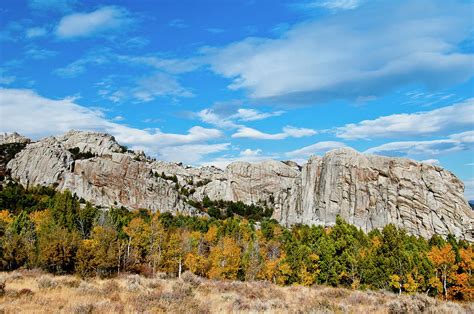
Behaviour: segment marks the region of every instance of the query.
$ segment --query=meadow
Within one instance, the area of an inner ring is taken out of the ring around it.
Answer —
[[[307,287],[299,285],[289,286],[280,286],[264,281],[247,282],[224,280],[211,280],[199,277],[189,272],[184,272],[180,278],[168,278],[166,274],[160,273],[151,278],[133,274],[121,274],[114,278],[102,279],[95,277],[84,280],[72,275],[55,276],[38,270],[19,270],[12,272],[0,272],[0,313],[160,313],[164,312],[179,313],[474,313],[474,303],[444,301],[421,294],[401,295],[386,291],[361,291],[317,285]]]

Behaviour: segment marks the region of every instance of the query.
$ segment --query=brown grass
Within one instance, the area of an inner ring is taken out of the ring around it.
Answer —
[[[96,278],[85,281],[73,276],[53,276],[37,271],[19,271],[21,272],[0,273],[0,283],[5,283],[3,296],[0,292],[0,313],[158,313],[166,312],[179,313],[238,313],[245,312],[258,313],[262,312],[269,313],[474,313],[474,305],[440,301],[423,295],[398,295],[387,292],[359,291],[319,286],[309,288],[300,286],[282,287],[266,282],[248,282],[214,281],[201,278],[189,273],[184,273],[181,279],[166,279],[161,275],[151,278],[125,274],[113,279],[104,279]]]

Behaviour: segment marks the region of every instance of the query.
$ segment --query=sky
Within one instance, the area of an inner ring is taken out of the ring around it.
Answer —
[[[467,199],[474,199],[474,5],[471,1],[296,0],[246,0],[157,1],[5,0],[0,10],[0,132],[18,132],[35,140],[46,136],[62,134],[71,129],[109,132],[122,144],[162,160],[182,162],[191,165],[214,165],[222,167],[236,160],[255,162],[267,159],[292,160],[303,163],[312,155],[319,155],[336,148],[351,147],[363,153],[410,158],[439,165],[451,171],[465,182]]]

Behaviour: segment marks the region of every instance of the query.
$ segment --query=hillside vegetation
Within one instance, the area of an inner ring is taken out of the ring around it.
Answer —
[[[147,210],[129,211],[124,208],[113,208],[105,212],[67,192],[57,193],[52,188],[38,187],[27,190],[16,184],[8,184],[0,192],[0,269],[6,271],[38,268],[56,275],[75,274],[82,278],[109,278],[125,273],[134,273],[153,278],[162,272],[171,277],[180,277],[186,271],[207,279],[226,280],[234,284],[205,281],[211,286],[219,284],[231,287],[246,287],[247,283],[234,283],[238,281],[249,282],[248,287],[269,287],[282,293],[305,291],[332,291],[329,286],[355,290],[383,290],[399,294],[414,295],[418,293],[438,298],[472,302],[474,294],[473,245],[450,236],[446,240],[436,236],[429,240],[409,235],[390,224],[380,231],[375,230],[367,234],[339,218],[333,227],[309,226],[297,226],[287,229],[268,219],[257,222],[237,214],[225,219],[173,216],[168,213],[152,213]],[[256,280],[283,286],[306,286],[323,285],[328,287],[305,290],[300,287],[279,288]],[[349,295],[359,295],[347,290],[337,290]],[[363,295],[376,298],[372,291]],[[212,287],[206,290],[212,294]]]

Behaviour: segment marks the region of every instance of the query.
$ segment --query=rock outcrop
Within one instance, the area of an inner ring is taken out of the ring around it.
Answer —
[[[14,133],[8,133],[0,134],[0,145],[9,144],[19,143],[20,144],[26,144],[31,142],[31,140],[23,136],[22,136],[16,132],[12,132]]]
[[[192,168],[181,164],[150,160],[142,155],[127,152],[109,135],[97,133],[72,131],[62,136],[45,138],[38,142],[29,144],[7,164],[12,177],[25,185],[55,185],[60,190],[68,190],[98,205],[106,207],[122,205],[129,208],[147,208],[153,210],[179,212],[187,214],[200,214],[198,210],[188,204],[188,200],[199,201],[206,196],[213,200],[241,201],[248,204],[265,203],[274,209],[273,217],[287,227],[297,223],[308,224],[333,225],[338,215],[366,232],[393,223],[413,234],[428,237],[434,234],[446,235],[450,233],[473,242],[474,214],[463,195],[464,184],[450,172],[439,167],[402,158],[392,158],[363,154],[351,149],[340,149],[332,151],[321,157],[312,157],[303,167],[291,162],[283,162],[271,160],[260,163],[234,162],[224,170],[213,167]],[[73,148],[92,155],[74,155],[69,151]],[[82,160],[77,156],[86,156]]]

